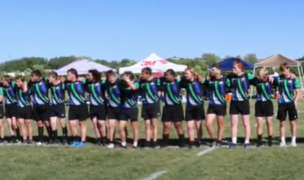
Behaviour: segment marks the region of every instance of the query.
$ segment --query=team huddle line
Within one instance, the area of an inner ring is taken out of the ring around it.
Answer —
[[[136,79],[132,72],[125,72],[118,78],[114,71],[107,71],[103,79],[97,70],[89,70],[86,78],[79,77],[76,69],[69,69],[65,80],[59,78],[56,72],[49,73],[48,77],[43,77],[41,72],[36,70],[31,73],[31,79],[27,82],[23,76],[17,76],[14,81],[10,76],[5,75],[2,80],[0,90],[0,101],[4,102],[6,118],[12,142],[33,143],[33,135],[32,118],[36,123],[38,130],[38,145],[47,142],[48,144],[59,143],[57,126],[58,120],[62,130],[63,139],[61,143],[68,143],[72,146],[79,147],[85,146],[87,132],[86,119],[90,118],[93,126],[97,144],[107,145],[108,148],[120,147],[127,148],[126,125],[130,121],[133,137],[132,148],[137,148],[139,139],[138,124],[138,97],[142,97],[141,116],[144,120],[145,128],[145,140],[144,147],[153,147],[157,146],[158,133],[157,124],[160,113],[160,103],[164,104],[162,111],[161,118],[163,125],[161,147],[167,147],[172,123],[177,131],[179,141],[179,147],[201,146],[202,142],[202,120],[205,120],[205,125],[209,135],[213,141],[212,146],[220,146],[222,142],[227,105],[225,96],[228,92],[232,94],[229,111],[231,122],[231,139],[230,148],[236,147],[237,141],[237,135],[238,115],[242,119],[245,135],[244,148],[250,147],[250,126],[249,117],[250,113],[249,96],[249,86],[255,86],[257,91],[257,99],[255,105],[255,115],[257,123],[257,147],[263,146],[262,133],[263,118],[266,120],[268,139],[268,145],[272,147],[272,118],[274,114],[273,104],[271,100],[272,88],[277,87],[279,93],[277,118],[280,122],[280,131],[281,141],[280,146],[286,146],[285,133],[285,121],[288,115],[290,122],[292,138],[291,145],[296,147],[296,126],[297,114],[296,105],[301,96],[299,79],[290,71],[290,67],[285,63],[280,66],[282,74],[276,77],[269,75],[266,68],[261,69],[256,76],[249,73],[244,73],[241,61],[234,61],[233,66],[233,73],[223,76],[218,64],[213,65],[208,76],[204,78],[195,73],[192,68],[186,68],[183,77],[178,77],[173,69],[168,69],[161,78],[154,77],[151,68],[146,67],[142,69],[140,78]],[[69,139],[65,118],[65,92],[67,92],[69,108],[68,113],[68,122],[70,134]],[[121,142],[118,146],[114,144],[116,123],[118,125],[119,135]],[[181,88],[186,90],[186,105],[185,112],[182,106]],[[0,139],[2,144],[4,139],[3,120],[0,120]],[[208,92],[208,106],[206,113],[204,109],[204,92]],[[186,120],[188,142],[186,142],[182,123]],[[214,131],[212,125],[215,119],[217,123],[217,135]],[[43,139],[45,128],[48,134],[48,140]],[[88,93],[90,104],[88,109],[86,94]],[[79,124],[80,138],[78,131]]]

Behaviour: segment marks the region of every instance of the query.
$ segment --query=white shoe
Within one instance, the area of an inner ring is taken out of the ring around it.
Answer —
[[[280,145],[280,147],[286,147],[286,143],[284,142],[285,143],[281,142]]]
[[[296,147],[297,145],[297,143],[296,142],[292,142],[291,145],[292,147]]]
[[[37,142],[37,143],[35,144],[39,146],[43,144],[41,142]]]
[[[107,148],[111,149],[115,147],[113,143],[111,143],[107,146]]]

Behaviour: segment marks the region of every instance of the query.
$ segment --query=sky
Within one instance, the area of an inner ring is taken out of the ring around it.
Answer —
[[[61,56],[88,56],[95,59],[118,60],[126,58],[138,61],[143,59],[153,52],[164,58],[176,56],[186,58],[198,57],[205,53],[213,53],[223,58],[227,55],[235,56],[240,55],[244,56],[248,53],[256,53],[258,58],[264,58],[279,53],[291,58],[298,58],[304,56],[304,32],[303,13],[304,1],[296,0],[283,0],[279,1],[271,0],[211,0],[106,0],[4,0],[0,0],[0,21],[1,25],[0,36],[0,62],[23,57],[42,57],[49,58]]]

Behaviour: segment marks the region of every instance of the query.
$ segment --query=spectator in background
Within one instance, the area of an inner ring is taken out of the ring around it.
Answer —
[[[273,78],[275,78],[279,77],[279,73],[276,72],[276,68],[274,67],[273,67],[270,74]],[[274,98],[276,93],[278,89],[277,85],[276,87],[275,85],[272,90],[272,98]]]

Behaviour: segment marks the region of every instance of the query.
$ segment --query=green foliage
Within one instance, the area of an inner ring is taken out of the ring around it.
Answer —
[[[22,72],[28,75],[32,70],[37,69],[41,70],[44,74],[46,69],[58,69],[70,63],[80,59],[89,59],[106,66],[114,68],[118,68],[123,67],[130,66],[136,63],[137,61],[125,58],[119,61],[117,60],[113,60],[111,61],[103,59],[97,59],[93,60],[93,59],[87,56],[82,56],[78,57],[74,56],[64,56],[60,57],[55,57],[48,60],[48,59],[41,57],[26,57],[5,62],[0,64],[0,72]],[[190,58],[170,58],[166,60],[178,64],[183,64],[188,66],[194,68],[197,73],[201,75],[207,75],[207,68],[213,64],[220,61],[222,59],[215,54],[211,53],[205,53],[200,56],[202,57]],[[243,59],[248,62],[252,64],[257,63],[257,58],[255,54],[250,53],[243,57],[238,55],[237,58]],[[304,61],[304,56],[298,59],[299,61]],[[227,55],[223,59],[229,58],[234,56]]]

